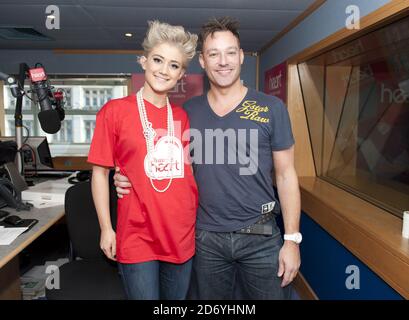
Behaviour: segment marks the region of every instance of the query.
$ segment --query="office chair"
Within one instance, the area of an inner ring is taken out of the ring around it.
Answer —
[[[106,258],[99,245],[100,237],[100,230],[96,210],[92,198],[90,181],[84,181],[76,184],[68,189],[65,195],[65,211],[70,243],[72,249],[70,253],[70,261],[59,268],[60,282],[60,289],[46,289],[46,298],[50,300],[119,300],[126,299],[126,295],[124,291],[116,263]],[[111,210],[111,218],[115,229],[116,223],[116,195],[112,187],[110,188]]]

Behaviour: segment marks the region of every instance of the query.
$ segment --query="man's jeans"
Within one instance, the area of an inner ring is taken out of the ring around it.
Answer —
[[[196,230],[196,254],[193,261],[192,279],[188,298],[193,299],[215,300],[228,299],[289,299],[291,292],[289,286],[281,288],[282,278],[277,277],[278,269],[278,256],[283,243],[279,230],[274,221],[269,221],[273,226],[273,236],[246,234],[241,234],[230,232],[212,232],[201,230]]]
[[[118,263],[124,286],[128,299],[137,300],[185,300],[191,275],[192,263],[192,258],[186,262],[182,264],[176,264],[159,261],[151,261],[142,263],[128,264]]]

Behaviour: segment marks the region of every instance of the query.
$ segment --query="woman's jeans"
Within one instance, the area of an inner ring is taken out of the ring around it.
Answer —
[[[192,265],[192,258],[183,264],[177,264],[159,261],[153,261],[131,264],[126,264],[118,263],[123,282],[128,299],[135,300],[181,300],[185,299],[189,285]]]

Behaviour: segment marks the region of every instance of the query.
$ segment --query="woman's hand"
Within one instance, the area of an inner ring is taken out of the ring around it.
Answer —
[[[116,261],[116,235],[114,230],[113,229],[109,229],[107,230],[102,230],[101,233],[100,243],[100,247],[106,256],[110,259]]]

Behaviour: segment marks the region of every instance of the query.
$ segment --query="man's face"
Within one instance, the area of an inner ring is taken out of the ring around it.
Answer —
[[[223,88],[228,88],[240,81],[240,74],[241,68],[244,58],[243,52],[240,48],[238,39],[229,31],[219,31],[206,37],[203,44],[203,50],[199,57],[199,61],[201,65],[205,70],[210,81],[213,86]]]

